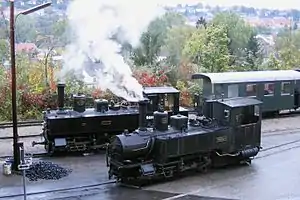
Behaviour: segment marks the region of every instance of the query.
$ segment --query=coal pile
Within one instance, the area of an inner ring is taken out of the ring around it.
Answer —
[[[41,162],[35,162],[31,165],[30,169],[26,170],[26,177],[31,181],[36,181],[40,179],[51,180],[58,180],[69,175],[72,171],[71,169],[67,169],[60,166],[51,162],[39,161]]]

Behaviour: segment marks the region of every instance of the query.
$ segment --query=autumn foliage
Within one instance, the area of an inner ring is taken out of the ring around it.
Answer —
[[[18,118],[21,120],[42,118],[42,111],[48,108],[56,108],[57,106],[56,82],[54,80],[54,76],[56,68],[50,67],[47,68],[48,76],[48,88],[45,84],[45,68],[43,64],[38,62],[29,64],[27,63],[17,66],[17,96]],[[160,67],[159,70],[140,69],[140,68],[133,71],[133,75],[142,86],[163,86],[169,84],[168,67]],[[11,120],[11,77],[10,70],[5,70],[4,68],[0,68],[0,93],[1,91],[0,101],[1,105],[0,110],[0,120]],[[99,88],[95,88],[82,91],[93,98],[103,98],[110,99],[117,98],[109,91],[103,91]],[[189,105],[190,96],[188,91],[182,83],[181,86],[182,92],[180,99],[183,105]],[[78,84],[71,82],[67,85],[70,88],[66,88],[66,92],[78,91]],[[191,71],[185,66],[185,67],[180,68],[179,74],[187,74]]]
[[[155,73],[144,70],[138,70],[134,72],[134,76],[138,81],[140,84],[146,87],[157,86],[161,86],[168,82],[168,78],[164,70],[159,70],[159,71]]]

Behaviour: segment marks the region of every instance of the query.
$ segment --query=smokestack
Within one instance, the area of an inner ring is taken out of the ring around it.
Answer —
[[[58,108],[59,110],[63,110],[64,106],[64,96],[65,96],[64,92],[65,84],[61,83],[57,84],[58,100],[57,98],[58,104]]]
[[[147,104],[149,103],[148,99],[143,99],[138,102],[139,106],[139,130],[143,130],[141,131],[147,130],[147,124],[146,120],[147,110]]]

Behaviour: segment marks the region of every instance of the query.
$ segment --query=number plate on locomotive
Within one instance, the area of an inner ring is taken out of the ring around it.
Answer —
[[[222,143],[227,141],[227,136],[218,136],[220,137],[216,137],[216,143]]]

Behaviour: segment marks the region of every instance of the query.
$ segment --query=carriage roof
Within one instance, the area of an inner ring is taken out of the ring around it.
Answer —
[[[201,73],[193,74],[191,78],[194,79],[208,79],[211,83],[215,84],[230,83],[235,83],[266,82],[283,81],[296,80],[300,80],[300,72],[293,70],[271,70],[269,71],[256,71],[234,72],[212,73]]]

